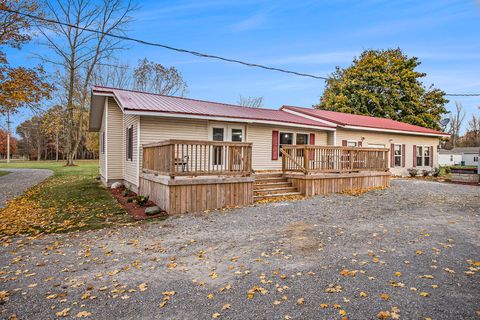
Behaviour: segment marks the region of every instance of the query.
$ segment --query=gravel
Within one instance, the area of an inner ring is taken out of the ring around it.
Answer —
[[[41,182],[52,175],[54,173],[50,170],[44,169],[7,169],[0,169],[2,171],[6,171],[11,172],[4,176],[0,177],[0,208],[4,207],[7,201],[13,198],[21,195],[27,189]]]
[[[344,310],[348,319],[377,319],[378,312],[387,311],[404,319],[475,319],[480,311],[480,267],[472,264],[480,259],[480,187],[413,180],[394,180],[390,189],[373,191],[360,196],[335,195],[315,197],[304,201],[263,204],[245,208],[177,216],[161,222],[142,222],[123,227],[46,236],[37,239],[17,238],[5,243],[0,250],[1,290],[7,290],[10,296],[0,307],[0,317],[7,318],[14,314],[21,319],[54,319],[56,313],[69,307],[68,317],[75,317],[81,311],[90,312],[93,319],[211,319],[216,312],[224,319],[341,319]],[[342,291],[330,293],[324,291],[329,285],[340,286]],[[253,298],[248,299],[248,291],[256,287]],[[170,298],[164,306],[160,306],[166,295]],[[387,293],[388,300],[381,299],[379,295]],[[174,290],[174,295],[162,294]],[[319,304],[329,304],[324,310]],[[340,309],[332,308],[337,303]]]

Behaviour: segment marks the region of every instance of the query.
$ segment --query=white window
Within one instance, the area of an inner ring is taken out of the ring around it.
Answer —
[[[105,133],[106,132],[102,131],[101,138],[101,153],[104,154],[105,154]]]
[[[368,143],[368,147],[371,148],[385,148],[385,145],[383,144],[374,144]]]
[[[290,132],[280,132],[279,135],[280,135],[279,140],[279,155],[281,155],[281,150],[283,146],[289,145],[293,145],[293,141],[294,134]]]
[[[430,150],[430,146],[425,146],[423,147],[424,161],[424,166],[431,166],[431,159]]]
[[[429,146],[416,146],[416,165],[419,166],[432,166],[431,154],[430,153],[431,147]],[[453,161],[453,156],[450,156],[451,161]]]
[[[129,127],[128,126],[126,133],[126,158],[128,161],[132,161],[133,157],[133,125]]]
[[[306,133],[283,132],[279,132],[279,154],[281,157],[281,150],[283,146],[294,145],[307,145],[311,144],[310,138],[310,134]],[[297,156],[303,156],[303,150],[297,150]]]
[[[347,146],[350,147],[357,147],[358,142],[357,141],[349,140],[347,142]]]
[[[395,144],[394,147],[394,166],[402,166],[402,145],[400,144]]]

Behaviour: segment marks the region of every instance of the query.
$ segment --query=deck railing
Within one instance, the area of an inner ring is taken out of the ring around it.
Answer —
[[[178,176],[223,175],[231,175],[246,176],[252,173],[252,143],[234,142],[200,141],[194,140],[171,140],[143,145],[143,172],[169,176],[173,177]]]
[[[299,145],[295,146],[282,146],[281,150],[282,158],[282,172],[289,172],[316,173],[329,172],[342,172],[365,171],[388,171],[388,148],[382,148],[343,147],[331,146],[322,146]]]

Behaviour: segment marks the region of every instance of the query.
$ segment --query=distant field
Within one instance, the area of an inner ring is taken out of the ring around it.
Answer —
[[[94,229],[117,223],[131,222],[130,217],[109,193],[107,189],[101,186],[96,179],[98,175],[98,160],[82,160],[77,162],[75,167],[64,167],[65,161],[14,161],[10,164],[0,163],[0,168],[20,168],[49,169],[55,172],[52,176],[40,184],[28,190],[24,195],[9,202],[8,206],[0,211],[0,218],[2,222],[0,226],[0,235],[31,234],[59,232],[88,229]]]

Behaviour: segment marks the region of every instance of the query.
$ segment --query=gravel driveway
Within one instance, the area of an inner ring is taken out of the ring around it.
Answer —
[[[54,173],[50,170],[44,169],[12,169],[0,169],[2,171],[9,171],[10,174],[0,177],[0,208],[4,207],[7,201],[11,199],[21,195],[27,189],[39,183],[52,175]]]
[[[0,317],[7,318],[15,314],[20,319],[51,319],[59,316],[74,317],[87,316],[94,319],[294,319],[439,319],[479,319],[480,308],[480,187],[407,180],[394,180],[390,189],[374,191],[360,196],[336,195],[312,198],[304,201],[263,204],[246,208],[175,217],[162,222],[143,222],[119,228],[48,236],[36,239],[11,239],[0,248],[1,286],[5,302],[1,306]]]

